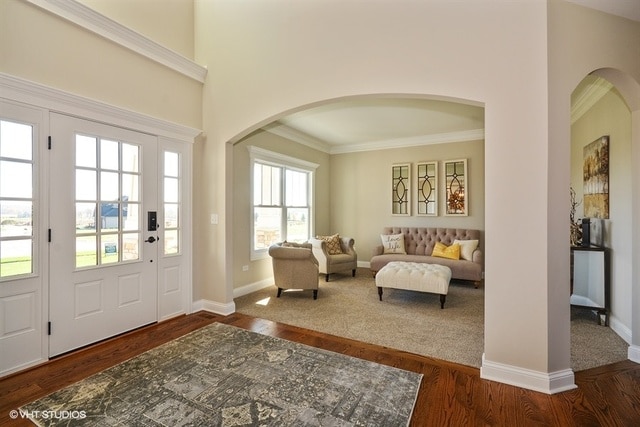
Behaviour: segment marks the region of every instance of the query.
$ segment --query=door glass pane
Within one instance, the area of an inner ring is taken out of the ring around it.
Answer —
[[[76,200],[97,200],[97,175],[96,171],[92,170],[76,169]]]
[[[100,193],[100,200],[105,201],[115,201],[119,199],[119,177],[118,173],[110,172],[101,172]]]
[[[97,243],[97,239],[95,235],[89,236],[80,236],[76,237],[76,267],[97,266],[97,252],[96,247]]]
[[[0,121],[0,157],[25,160],[29,161],[32,160],[32,126],[23,124],[6,121]]]
[[[34,203],[34,150],[33,146],[34,132],[33,126],[0,119],[0,278],[30,274],[34,273],[34,258],[36,229],[34,230],[33,218],[36,207]]]
[[[164,254],[177,254],[179,245],[178,238],[178,230],[165,230],[164,237]]]
[[[124,233],[123,236],[123,249],[122,258],[124,261],[131,260],[135,260],[139,259],[140,233]]]
[[[26,163],[10,161],[0,161],[0,196],[10,198],[32,198],[32,178],[33,172],[31,163]]]
[[[101,239],[101,264],[109,264],[118,262],[119,259],[118,254],[118,234],[112,235],[103,235]]]
[[[166,203],[164,207],[164,223],[165,229],[177,228],[178,224],[178,209],[179,209],[177,204],[170,204]]]
[[[134,202],[140,201],[139,188],[139,175],[126,174],[122,174],[122,192],[123,200]]]
[[[101,203],[100,218],[99,217],[101,231],[114,231],[119,229],[119,223],[120,207],[118,202],[113,203]]]
[[[0,277],[4,277],[28,274],[32,273],[32,264],[33,256],[32,239],[23,239],[21,240],[9,240],[0,242],[0,254],[2,254],[0,265]]]
[[[122,170],[127,172],[139,173],[139,146],[130,144],[122,143]]]
[[[123,202],[123,214],[122,218],[123,224],[123,230],[128,231],[133,231],[140,230],[140,218],[139,214],[140,210],[140,205],[137,203],[133,203]]]
[[[97,164],[96,146],[97,142],[96,138],[82,135],[76,135],[76,166],[81,167],[95,168]]]
[[[178,179],[165,177],[164,182],[164,202],[174,203],[178,202]]]
[[[165,152],[165,164],[164,175],[170,177],[178,177],[179,167],[179,157],[178,153],[172,152]]]
[[[31,237],[33,232],[32,227],[32,202],[26,202],[3,200],[5,201],[0,201],[1,224],[0,231],[0,237],[10,237],[27,236]]]
[[[76,203],[76,234],[89,233],[95,233],[96,229],[96,203]]]
[[[135,172],[139,170],[139,146],[108,139],[76,135],[76,143],[78,158],[82,158],[82,167],[76,167],[76,267],[96,266],[140,259],[139,250],[141,224],[140,219],[140,175]],[[87,160],[96,153],[100,154],[98,163]],[[127,173],[122,169],[126,166]]]
[[[100,144],[100,151],[101,155],[100,160],[100,165],[101,169],[118,170],[119,156],[119,143],[116,141],[101,139]]]

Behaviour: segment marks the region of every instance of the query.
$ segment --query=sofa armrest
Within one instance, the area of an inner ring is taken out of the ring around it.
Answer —
[[[483,254],[481,250],[477,249],[473,252],[472,256],[472,260],[474,263],[483,264]]]
[[[372,256],[382,255],[384,252],[384,247],[381,245],[377,245],[379,246],[375,246],[372,251]]]

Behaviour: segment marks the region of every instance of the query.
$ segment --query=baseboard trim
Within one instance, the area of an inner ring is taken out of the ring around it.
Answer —
[[[482,362],[482,366],[480,370],[480,377],[484,379],[490,380],[548,394],[554,394],[577,388],[573,371],[569,369],[549,373],[536,371],[486,360],[483,353]]]
[[[366,261],[357,261],[357,267],[362,268],[370,268],[370,262]]]
[[[636,363],[640,363],[640,346],[634,345],[630,345],[628,351],[628,359]]]
[[[269,277],[271,278],[264,279],[260,281],[249,284],[238,288],[234,288],[233,293],[233,297],[237,298],[273,285],[274,283],[273,277]]]
[[[632,341],[632,336],[631,329],[622,323],[614,316],[610,316],[609,322],[610,324],[610,328],[626,342],[626,343],[631,345]]]
[[[192,306],[193,312],[202,311],[206,311],[225,316],[232,314],[236,311],[234,302],[226,303],[219,303],[219,302],[201,299],[193,302]]]

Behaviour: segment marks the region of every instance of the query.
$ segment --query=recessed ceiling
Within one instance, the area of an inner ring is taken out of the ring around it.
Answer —
[[[369,150],[458,141],[484,139],[484,108],[455,102],[412,98],[361,98],[330,103],[292,114],[265,128],[270,131],[331,153]]]

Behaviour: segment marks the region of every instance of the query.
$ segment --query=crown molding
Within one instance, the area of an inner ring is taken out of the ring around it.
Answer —
[[[201,135],[201,130],[170,122],[76,95],[0,72],[0,90],[1,98],[8,99],[65,114],[125,128],[158,136],[166,137],[180,141],[193,143],[196,136]]]
[[[613,84],[603,78],[597,77],[596,78],[593,83],[589,84],[582,92],[577,94],[575,99],[572,103],[571,112],[571,124],[573,124],[587,112],[606,94],[613,88]]]
[[[263,130],[301,144],[325,153],[330,153],[331,149],[330,145],[323,141],[276,121],[263,127]]]
[[[409,147],[448,143],[480,140],[484,140],[484,129],[479,129],[455,132],[413,136],[404,138],[399,138],[344,145],[331,145],[327,143],[309,135],[278,122],[275,122],[262,128],[263,130],[281,136],[290,140],[329,154],[340,154]]]
[[[204,83],[208,69],[202,66],[172,50],[157,43],[135,31],[112,20],[75,0],[25,0],[30,3],[103,37],[199,82]]]
[[[332,147],[330,154],[337,154],[378,150],[392,149],[448,143],[463,142],[467,141],[484,140],[484,129],[471,130],[445,133],[423,135],[401,138],[391,139]]]

